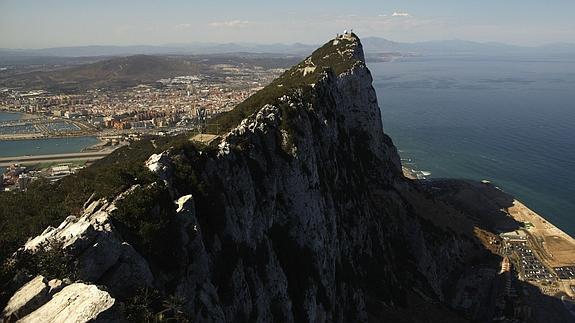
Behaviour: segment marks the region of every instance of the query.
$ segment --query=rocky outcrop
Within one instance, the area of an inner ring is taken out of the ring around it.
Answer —
[[[19,322],[85,322],[96,319],[100,314],[109,310],[114,303],[114,299],[106,292],[101,290],[95,286],[79,283],[75,283],[64,287],[64,282],[57,280],[47,281],[45,277],[38,276],[27,283],[14,294],[10,299],[2,314],[3,321],[10,322],[18,321]]]
[[[121,236],[116,232],[110,218],[110,214],[116,209],[115,204],[131,191],[129,189],[125,194],[121,195],[112,202],[108,202],[103,199],[91,202],[78,217],[70,216],[56,228],[49,227],[40,235],[30,240],[24,245],[23,251],[35,253],[57,246],[76,258],[77,278],[81,280],[105,284],[114,295],[122,296],[130,294],[140,288],[152,286],[153,277],[147,261],[130,245],[122,240]]]
[[[98,317],[110,309],[114,304],[114,299],[106,292],[93,285],[89,285],[81,283],[74,283],[64,288],[53,296],[50,300],[34,311],[19,320],[19,322],[80,322],[97,321]]]
[[[50,288],[45,277],[41,276],[37,276],[26,284],[11,297],[2,313],[3,320],[14,321],[32,312],[48,301]]]

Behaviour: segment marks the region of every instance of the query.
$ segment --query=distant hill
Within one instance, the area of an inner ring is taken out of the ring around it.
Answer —
[[[263,44],[241,43],[194,43],[192,44],[170,44],[159,46],[91,46],[61,47],[38,49],[0,49],[0,62],[4,61],[17,59],[19,57],[37,56],[50,57],[83,57],[106,56],[151,55],[187,55],[237,53],[243,52],[254,53],[275,53],[304,55],[315,49],[316,45],[310,45],[298,43],[292,44]]]
[[[267,68],[292,66],[306,53],[317,46],[298,43],[293,44],[209,43],[196,43],[194,44],[173,44],[162,46],[92,46],[66,47],[26,50],[0,49],[0,67],[9,66],[0,75],[0,87],[21,87],[44,88],[50,90],[72,90],[101,87],[123,87],[155,81],[161,78],[193,74],[208,70],[212,64],[244,64],[257,65]],[[498,43],[483,43],[460,40],[451,40],[405,43],[392,41],[377,37],[366,37],[363,42],[367,58],[371,61],[383,61],[404,56],[418,56],[449,55],[553,57],[570,58],[575,57],[575,44],[561,43],[530,47],[517,46]]]
[[[68,90],[104,87],[121,87],[132,86],[142,83],[152,82],[162,78],[196,74],[206,70],[206,66],[186,59],[144,55],[114,58],[101,61],[48,72],[32,72],[0,78],[0,86],[11,87],[29,87],[64,90]]]
[[[169,44],[158,46],[85,46],[19,50],[11,49],[0,49],[0,63],[16,60],[20,57],[38,56],[51,57],[82,57],[105,56],[122,56],[142,54],[149,55],[188,55],[236,53],[277,53],[304,56],[316,48],[318,44],[304,44],[300,43],[286,44],[277,43],[271,44],[239,43],[202,43],[180,44]],[[364,37],[363,41],[366,53],[392,52],[426,54],[483,54],[495,55],[518,54],[575,54],[575,44],[567,43],[557,43],[531,47],[525,46],[519,46],[490,42],[486,43],[461,40],[444,40],[408,43],[404,42],[397,42],[378,37]]]
[[[564,43],[556,44],[549,44],[531,47],[525,46],[520,46],[491,42],[486,43],[460,40],[448,40],[405,43],[390,41],[382,38],[374,37],[369,37],[364,39],[365,52],[390,52],[413,53],[423,55],[487,55],[491,56],[504,55],[554,55],[575,54],[575,44]]]

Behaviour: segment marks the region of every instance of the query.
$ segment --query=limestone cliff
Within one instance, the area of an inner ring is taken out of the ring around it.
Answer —
[[[271,322],[425,321],[432,315],[456,321],[460,318],[444,307],[449,297],[447,283],[479,246],[472,237],[473,224],[465,220],[449,205],[434,201],[423,189],[403,177],[399,158],[391,139],[384,134],[380,112],[370,73],[366,66],[360,40],[354,35],[345,35],[329,42],[233,111],[215,120],[228,129],[215,142],[205,147],[187,142],[150,156],[146,165],[157,177],[157,181],[148,185],[135,186],[115,198],[89,201],[82,212],[28,242],[21,252],[48,248],[55,243],[74,259],[78,279],[99,285],[120,303],[128,304],[142,289],[154,289],[163,299],[177,299],[179,317],[202,322],[250,321]]]

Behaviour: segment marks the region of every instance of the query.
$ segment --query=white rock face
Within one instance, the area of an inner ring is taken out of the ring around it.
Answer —
[[[49,298],[49,287],[46,278],[42,276],[37,276],[22,287],[11,297],[2,313],[3,320],[14,321],[30,313],[38,308],[46,302]]]
[[[54,295],[52,299],[36,310],[18,321],[24,323],[31,322],[52,322],[56,323],[71,322],[87,322],[95,319],[102,313],[109,309],[114,305],[115,301],[108,293],[99,289],[97,286],[80,283],[74,283],[64,288],[59,292]]]
[[[103,232],[111,232],[111,226],[108,220],[109,213],[115,210],[115,205],[109,204],[102,200],[98,200],[91,203],[86,209],[81,217],[70,216],[63,221],[57,228],[49,227],[41,234],[31,239],[24,245],[24,249],[30,251],[35,251],[43,247],[48,246],[53,242],[62,242],[62,247],[65,249],[77,244],[82,244],[88,240],[92,239],[96,236],[98,231]]]
[[[158,154],[152,154],[146,162],[146,166],[150,171],[159,175],[163,179],[167,178],[169,172],[171,168],[170,163],[170,159],[166,153],[162,153]]]
[[[175,202],[177,206],[176,212],[179,213],[186,211],[189,211],[190,209],[189,203],[193,202],[193,198],[192,195],[186,195],[181,197]]]

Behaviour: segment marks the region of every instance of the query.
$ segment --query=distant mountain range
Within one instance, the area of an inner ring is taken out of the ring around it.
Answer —
[[[461,40],[453,40],[433,41],[409,43],[394,42],[381,38],[373,37],[363,38],[364,47],[366,52],[379,52],[386,51],[421,54],[425,55],[442,54],[467,55],[504,55],[527,54],[547,54],[552,55],[575,54],[575,44],[563,43],[556,43],[530,47],[491,42],[485,43]]]
[[[45,56],[29,57],[20,64],[33,61],[43,62],[41,66],[25,66],[3,71],[0,75],[0,87],[40,88],[57,91],[72,91],[103,87],[122,88],[133,86],[143,83],[152,83],[162,78],[167,78],[184,75],[205,74],[215,77],[222,76],[220,71],[213,67],[220,64],[226,64],[236,66],[258,66],[264,68],[285,68],[291,66],[302,57],[273,54],[263,54],[237,53],[235,54],[184,55],[145,55],[82,57],[51,57],[47,61]],[[71,60],[71,63],[62,62],[53,66],[54,60]]]
[[[161,46],[95,46],[63,47],[26,50],[0,49],[0,67],[7,66],[0,72],[0,86],[30,88],[41,88],[60,91],[73,91],[81,89],[105,87],[123,88],[143,83],[150,83],[162,78],[206,72],[213,73],[210,64],[256,65],[266,68],[289,67],[313,51],[318,46],[297,43],[289,45],[283,44],[266,44],[230,43],[224,44],[198,43],[186,45],[180,44]],[[552,44],[534,47],[525,47],[494,43],[482,43],[458,40],[403,43],[375,37],[369,37],[362,40],[368,61],[384,61],[404,56],[463,55],[522,57],[575,57],[575,44]]]
[[[304,44],[300,43],[288,44],[220,43],[193,43],[189,44],[169,44],[158,46],[143,45],[139,46],[93,46],[59,47],[39,49],[0,49],[0,58],[18,57],[20,58],[28,56],[63,57],[117,56],[122,56],[142,54],[175,54],[179,55],[188,54],[214,54],[243,52],[248,53],[278,53],[296,55],[307,55],[316,48],[318,44]],[[531,47],[510,45],[499,43],[484,43],[460,40],[448,40],[407,43],[391,41],[383,38],[375,37],[367,37],[362,39],[366,53],[396,52],[426,55],[443,54],[455,54],[459,55],[472,54],[507,55],[520,54],[549,54],[556,55],[575,54],[575,44],[567,43],[557,43]]]
[[[50,71],[38,71],[8,76],[0,78],[0,86],[42,88],[52,90],[57,89],[61,91],[100,87],[126,87],[148,82],[152,82],[161,78],[200,73],[207,70],[209,66],[186,59],[159,56],[139,55],[124,57],[118,57],[87,64]]]

